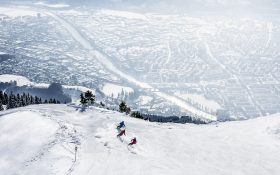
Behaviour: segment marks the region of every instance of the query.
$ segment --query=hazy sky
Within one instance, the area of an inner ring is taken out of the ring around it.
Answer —
[[[227,12],[232,11],[233,13],[237,12],[255,12],[272,11],[274,12],[278,10],[280,6],[280,0],[80,0],[82,1],[74,0],[15,0],[0,0],[0,2],[4,2],[21,1],[19,2],[30,1],[56,3],[65,3],[75,5],[89,5],[89,4],[93,7],[104,7],[125,9],[127,8],[131,9],[140,10],[144,10],[148,11],[151,10],[174,13],[175,12],[197,12],[195,11],[202,12]]]
[[[157,10],[168,11],[197,11],[195,10],[202,11],[225,11],[234,9],[246,11],[246,10],[251,11],[256,11],[279,8],[280,0],[85,0],[81,1],[73,0],[63,0],[64,2],[69,3],[73,3],[77,4],[84,3],[89,3],[93,5],[99,6],[100,5],[109,6],[117,8],[131,7],[133,8]],[[63,1],[51,0],[54,2],[61,2]]]

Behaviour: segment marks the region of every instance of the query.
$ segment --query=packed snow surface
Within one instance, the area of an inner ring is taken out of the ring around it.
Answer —
[[[57,174],[90,175],[115,175],[138,174],[183,175],[187,174],[198,175],[220,175],[224,174],[253,175],[276,175],[280,174],[279,166],[280,162],[280,119],[279,115],[245,121],[241,121],[221,123],[217,125],[171,124],[152,123],[142,120],[131,118],[117,112],[98,108],[82,109],[76,106],[56,105],[37,105],[0,112],[0,172],[5,175],[20,174],[37,175]],[[116,124],[123,120],[126,124],[126,136],[120,139],[116,137],[117,133]],[[133,147],[127,147],[128,142],[135,136],[139,142]],[[77,147],[77,157],[75,162],[75,147]]]

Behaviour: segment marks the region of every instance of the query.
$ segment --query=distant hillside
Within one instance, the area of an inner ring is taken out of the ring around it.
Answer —
[[[43,101],[44,99],[49,100],[50,98],[54,98],[62,102],[62,103],[67,102],[75,101],[79,99],[80,93],[89,90],[93,92],[95,92],[95,90],[80,86],[64,86],[58,83],[46,84],[35,83],[26,78],[26,77],[15,75],[3,74],[5,75],[0,75],[0,90],[4,91],[8,93],[12,92],[15,94],[20,93],[29,93],[35,96],[41,97]]]

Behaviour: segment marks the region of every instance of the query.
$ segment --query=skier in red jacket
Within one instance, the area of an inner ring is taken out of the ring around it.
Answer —
[[[134,137],[128,145],[131,145],[129,146],[136,144],[137,142],[136,137]]]
[[[116,136],[119,137],[123,135],[127,135],[125,133],[125,129],[122,129],[118,135]]]

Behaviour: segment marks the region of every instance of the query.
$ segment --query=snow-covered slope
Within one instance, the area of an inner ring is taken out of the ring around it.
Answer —
[[[131,118],[113,111],[96,108],[87,109],[82,113],[78,107],[62,105],[39,105],[0,112],[0,172],[5,175],[20,174],[41,174],[70,174],[83,175],[92,174],[96,175],[155,174],[166,174],[183,175],[187,174],[198,175],[220,175],[224,174],[253,175],[276,175],[280,174],[279,166],[280,162],[280,115],[244,121],[222,123],[218,125],[168,124],[150,123],[146,121]],[[127,134],[122,141],[116,137],[117,133],[116,124],[123,119],[127,126]],[[127,143],[134,135],[138,140],[138,144],[133,148],[127,147]],[[74,161],[75,145],[78,149],[76,162]]]
[[[48,88],[50,84],[42,83],[36,83],[31,81],[27,78],[23,76],[7,74],[3,74],[1,75],[0,76],[0,82],[8,82],[15,81],[17,82],[17,86],[30,86],[40,88]],[[90,91],[95,92],[95,90],[82,86],[75,86],[63,85],[63,88],[71,90],[77,90],[83,92]]]

